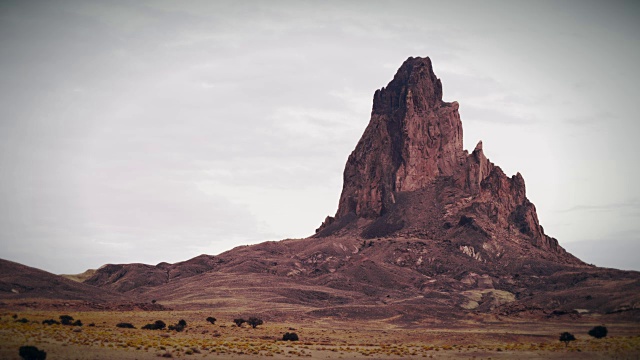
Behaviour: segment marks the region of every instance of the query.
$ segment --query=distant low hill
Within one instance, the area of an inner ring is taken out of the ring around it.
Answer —
[[[124,300],[125,296],[107,290],[70,280],[64,277],[7,260],[0,259],[0,299],[49,299],[72,300],[82,300],[94,302],[110,302]]]
[[[89,269],[84,272],[79,274],[61,274],[61,277],[62,276],[73,281],[79,282],[83,282],[94,275],[96,273],[96,269]]]

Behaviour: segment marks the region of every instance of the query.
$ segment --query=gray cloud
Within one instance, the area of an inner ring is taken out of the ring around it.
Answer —
[[[626,213],[636,215],[640,214],[640,201],[634,198],[624,202],[608,204],[598,205],[577,205],[572,207],[565,210],[561,210],[560,212],[575,212],[590,211],[607,212],[616,211],[619,213]]]

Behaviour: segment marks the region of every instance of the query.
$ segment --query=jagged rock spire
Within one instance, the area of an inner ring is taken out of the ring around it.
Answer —
[[[442,83],[435,75],[430,58],[410,58],[405,61],[387,86],[375,92],[371,119],[355,149],[350,155],[345,167],[343,188],[335,218],[328,216],[317,231],[319,237],[341,231],[345,234],[356,234],[366,237],[396,234],[400,231],[425,236],[451,239],[461,243],[493,241],[501,237],[508,239],[521,238],[536,246],[560,254],[565,253],[555,239],[546,236],[538,220],[535,207],[526,197],[524,180],[520,174],[508,177],[485,156],[481,140],[471,154],[463,149],[463,132],[457,102],[442,102]],[[455,224],[473,224],[464,229],[457,229]]]
[[[344,182],[337,217],[353,213],[359,217],[372,218],[382,215],[394,201],[394,192],[415,190],[425,186],[439,175],[452,175],[463,154],[462,143],[462,126],[459,115],[457,102],[447,103],[442,101],[442,86],[440,80],[435,76],[430,58],[410,58],[405,61],[389,85],[375,92],[371,120],[359,142],[347,161],[344,173]]]

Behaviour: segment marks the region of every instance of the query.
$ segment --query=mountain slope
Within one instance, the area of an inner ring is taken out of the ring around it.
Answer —
[[[214,264],[213,260],[213,256],[203,254],[192,259],[174,264],[163,262],[156,265],[136,264],[108,264],[95,271],[93,275],[83,282],[87,284],[121,292],[126,292],[144,286],[158,286],[180,278],[187,278],[213,269]]]

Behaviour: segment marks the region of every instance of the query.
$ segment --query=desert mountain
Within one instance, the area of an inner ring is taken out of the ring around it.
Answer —
[[[509,177],[485,156],[481,141],[471,153],[463,150],[461,122],[456,102],[449,103],[442,101],[442,84],[435,75],[429,58],[408,58],[390,83],[375,93],[370,123],[346,163],[343,188],[335,216],[327,217],[314,236],[304,239],[286,240],[239,247],[215,256],[203,255],[181,263],[105,265],[84,281],[85,285],[117,292],[128,298],[147,301],[155,300],[172,308],[228,308],[234,311],[260,313],[264,316],[328,316],[391,319],[404,322],[422,318],[445,319],[473,316],[553,316],[565,314],[622,314],[626,317],[640,319],[640,273],[599,268],[584,263],[564,250],[555,239],[546,235],[538,220],[535,206],[527,199],[524,180],[520,173]]]
[[[576,310],[601,313],[636,310],[640,305],[640,277],[638,273],[598,268],[585,264],[564,250],[555,239],[546,235],[538,220],[535,207],[527,198],[523,177],[519,174],[509,177],[485,156],[481,141],[470,154],[462,147],[462,127],[457,103],[442,102],[442,84],[434,73],[430,58],[408,58],[388,85],[375,93],[371,120],[345,167],[343,188],[336,216],[328,217],[313,237],[239,247],[214,257],[204,255],[182,263],[152,266],[139,264],[105,266],[84,282],[135,296],[162,301],[174,307],[225,306],[322,315],[417,318],[427,316],[461,316],[467,313],[536,314],[571,313]]]

